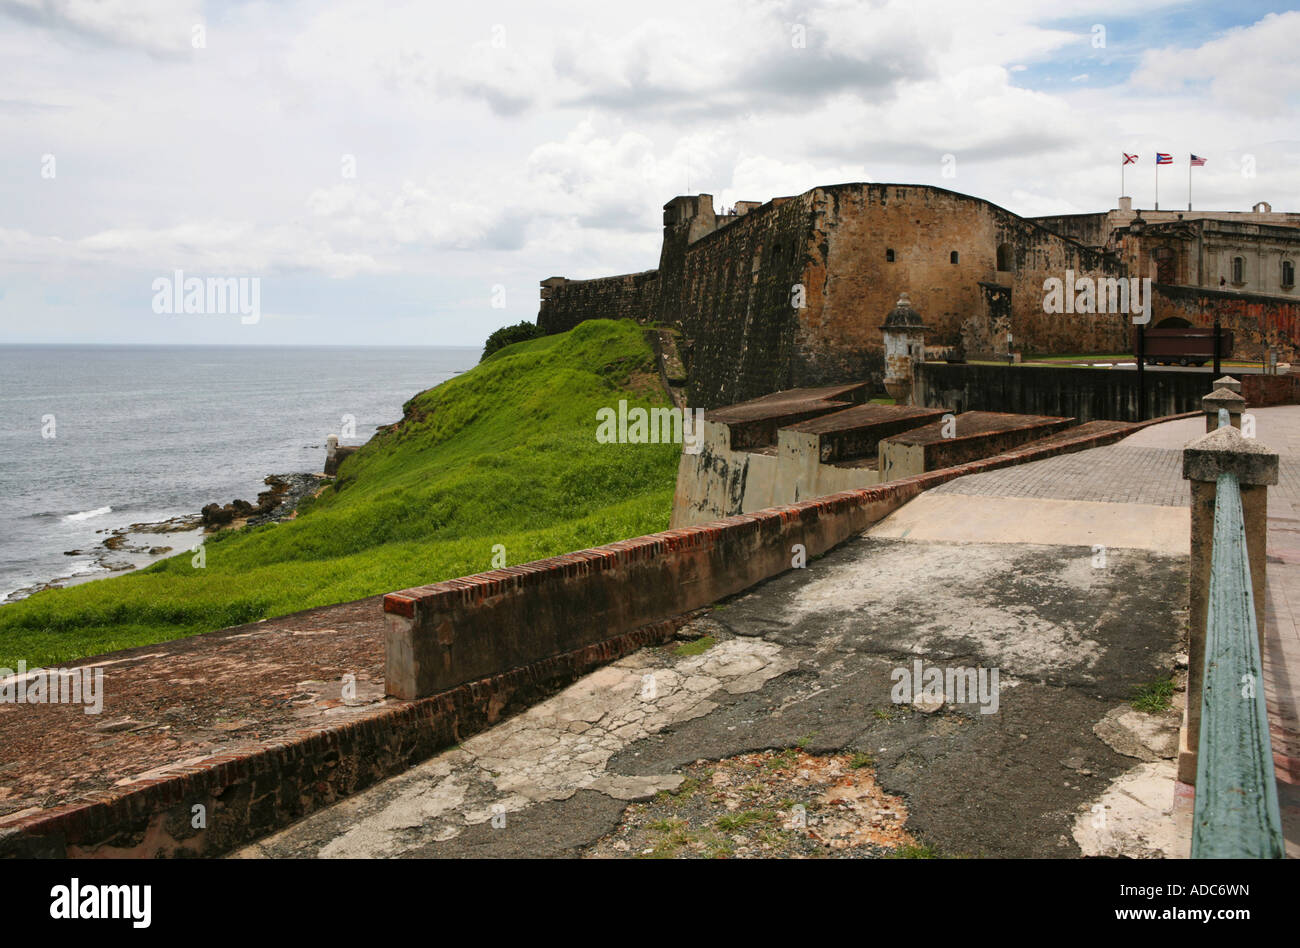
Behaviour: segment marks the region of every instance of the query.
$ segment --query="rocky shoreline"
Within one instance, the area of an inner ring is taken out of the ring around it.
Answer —
[[[0,604],[14,602],[48,589],[61,588],[141,568],[179,551],[194,548],[207,535],[220,530],[275,523],[294,518],[299,503],[320,490],[329,480],[323,474],[292,473],[267,476],[264,481],[269,489],[260,493],[255,504],[238,498],[225,506],[214,503],[204,506],[199,513],[177,516],[161,522],[134,523],[128,526],[97,531],[109,535],[93,549],[64,551],[67,557],[92,557],[93,569],[15,590],[3,599]],[[166,535],[165,542],[159,542],[162,535]]]
[[[255,526],[290,519],[295,515],[298,504],[307,497],[315,494],[327,480],[324,475],[298,473],[266,476],[264,483],[271,489],[259,493],[256,505],[240,499],[223,506],[213,503],[204,506],[199,514],[202,525],[209,530],[242,525]]]

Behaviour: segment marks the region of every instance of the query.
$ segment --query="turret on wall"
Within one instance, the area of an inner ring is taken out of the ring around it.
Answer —
[[[924,334],[926,329],[921,316],[911,304],[908,294],[904,291],[880,328],[884,340],[885,372],[884,383],[886,390],[899,406],[911,404],[914,364],[924,360]]]

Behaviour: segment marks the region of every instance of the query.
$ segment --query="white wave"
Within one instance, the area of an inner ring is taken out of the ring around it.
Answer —
[[[96,509],[67,515],[64,519],[68,521],[80,521],[103,515],[112,512],[112,506],[106,506]]]

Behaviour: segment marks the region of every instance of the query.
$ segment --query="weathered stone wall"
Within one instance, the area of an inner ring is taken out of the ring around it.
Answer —
[[[1002,351],[1007,330],[1013,332],[1017,348],[1033,351],[1104,351],[1123,344],[1125,315],[1045,314],[1043,282],[1051,276],[1120,276],[1119,264],[1112,258],[1074,243],[979,199],[931,187],[855,184],[815,189],[797,197],[772,202],[688,244],[686,208],[670,207],[660,268],[659,319],[680,327],[689,342],[687,356],[692,404],[709,407],[745,400],[781,389],[863,379],[880,382],[884,372],[880,323],[902,292],[908,292],[930,328],[926,342],[937,346],[963,342],[971,352]],[[999,246],[1008,270],[998,271]]]
[[[632,634],[734,594],[793,568],[790,550],[801,543],[810,558],[821,555],[871,526],[926,489],[945,480],[944,475],[906,479],[886,486],[839,493],[793,505],[621,541],[595,548],[386,595],[385,688],[391,695],[412,700],[471,685],[502,671],[595,647],[612,638]]]
[[[902,292],[907,292],[929,328],[926,344],[945,346],[964,341],[969,352],[1005,351],[1005,332],[1012,331],[1018,348],[1031,351],[1104,351],[1124,340],[1124,315],[1057,315],[1044,312],[1044,280],[1073,271],[1076,276],[1120,276],[1119,261],[1066,239],[983,200],[937,188],[878,184],[853,184],[813,190],[815,255],[804,275],[809,288],[809,309],[801,314],[801,347],[810,362],[834,359],[833,352],[880,353],[882,343],[878,325]],[[983,283],[1006,287],[1006,317],[990,307]]]
[[[658,272],[652,271],[579,281],[555,279],[544,281],[537,325],[547,334],[569,331],[580,322],[591,319],[629,319],[649,323],[654,317],[657,306]]]
[[[682,620],[672,617],[557,655],[539,655],[537,660],[519,667],[503,667],[482,678],[418,701],[403,703],[345,723],[322,716],[327,723],[304,726],[288,739],[269,741],[156,770],[146,778],[96,791],[72,803],[36,812],[24,811],[0,819],[0,858],[166,858],[220,855],[275,831],[416,764],[554,693],[583,675],[626,654],[670,638]],[[198,830],[190,824],[196,803],[205,807],[208,826]]]
[[[1295,283],[1294,268],[1300,261],[1300,228],[1234,221],[1207,220],[1175,221],[1118,231],[1118,252],[1128,271],[1133,275],[1148,276],[1159,283],[1295,299],[1300,299],[1300,287]],[[1241,257],[1242,266],[1239,281],[1233,269],[1233,259]],[[1291,263],[1291,274],[1284,273],[1284,263]]]
[[[810,367],[800,351],[798,310],[794,307],[792,291],[810,254],[809,209],[805,196],[751,212],[680,250],[680,255],[666,253],[660,269],[681,274],[676,281],[664,281],[660,297],[660,320],[678,326],[688,341],[686,353],[690,404],[706,408],[735,403],[780,390],[822,384],[822,380],[843,381],[864,378],[856,365],[848,362],[829,374]]]
[[[1090,247],[1097,248],[1105,247],[1109,241],[1111,230],[1109,215],[1105,212],[1057,215],[1028,218],[1033,222],[1059,235],[1072,239]]]
[[[1121,276],[1119,261],[977,198],[927,186],[847,183],[774,200],[736,217],[716,217],[709,195],[676,198],[665,207],[663,243],[658,271],[579,283],[548,279],[538,324],[547,332],[564,331],[586,318],[653,318],[681,329],[691,405],[707,408],[748,400],[777,390],[855,380],[881,381],[884,373],[880,323],[903,291],[908,293],[930,328],[926,343],[945,347],[961,342],[974,354],[1005,351],[1008,330],[1021,351],[1112,351],[1125,343],[1125,315],[1046,314],[1043,283],[1047,278]]]
[[[1235,335],[1233,355],[1237,358],[1252,360],[1261,359],[1269,347],[1277,349],[1279,361],[1295,362],[1300,356],[1300,301],[1270,296],[1194,287],[1153,284],[1153,324],[1169,317],[1181,317],[1197,327],[1212,327],[1217,312],[1223,328],[1233,330]]]

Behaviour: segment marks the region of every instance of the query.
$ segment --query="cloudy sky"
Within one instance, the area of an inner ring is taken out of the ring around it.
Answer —
[[[0,342],[478,345],[493,328],[536,317],[539,280],[552,275],[582,278],[655,267],[663,204],[676,194],[709,192],[721,206],[847,181],[925,182],[972,193],[1025,215],[1109,209],[1119,191],[1120,151],[1139,153],[1126,187],[1139,206],[1151,206],[1157,148],[1177,157],[1160,175],[1163,206],[1185,205],[1189,150],[1210,160],[1194,173],[1197,208],[1245,209],[1263,199],[1279,210],[1300,210],[1300,13],[1270,3],[1053,2],[660,0],[652,4],[568,3],[200,2],[196,0],[0,0]],[[251,325],[237,316],[156,314],[153,282],[180,269],[188,276],[258,277],[261,318]]]

